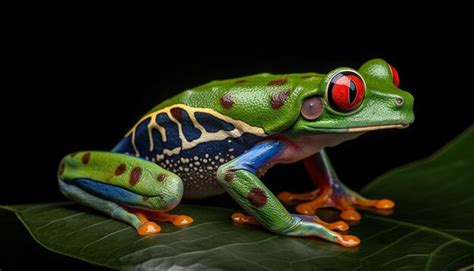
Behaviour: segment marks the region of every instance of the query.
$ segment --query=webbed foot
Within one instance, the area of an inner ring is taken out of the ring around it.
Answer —
[[[390,210],[396,205],[392,200],[386,199],[375,200],[367,199],[357,193],[352,191],[347,188],[339,186],[331,189],[322,189],[300,194],[287,192],[282,192],[278,194],[278,198],[283,202],[290,205],[297,204],[296,211],[301,214],[310,215],[314,215],[317,209],[327,207],[333,207],[339,209],[341,212],[340,217],[345,220],[350,221],[358,221],[362,218],[356,208],[369,210],[374,207],[374,211],[381,210]]]
[[[135,214],[140,221],[141,223],[137,228],[137,230],[138,234],[143,236],[155,234],[160,232],[161,231],[161,227],[155,223],[148,220],[148,218],[143,213],[139,212],[135,213]]]

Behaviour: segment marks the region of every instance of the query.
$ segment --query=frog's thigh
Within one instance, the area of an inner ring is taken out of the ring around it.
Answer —
[[[65,157],[60,165],[59,176],[60,189],[67,197],[106,213],[113,217],[129,223],[139,230],[139,234],[149,234],[148,230],[142,231],[148,229],[153,232],[153,228],[160,229],[157,225],[147,220],[144,210],[153,211],[166,211],[174,208],[181,200],[183,189],[182,181],[178,176],[166,170],[151,162],[117,153],[97,152],[83,152]],[[134,213],[129,212],[132,208]],[[123,208],[125,206],[131,208]]]

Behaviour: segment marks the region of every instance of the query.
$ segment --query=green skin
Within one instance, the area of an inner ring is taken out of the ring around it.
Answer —
[[[272,232],[290,236],[316,236],[346,246],[353,246],[359,243],[352,238],[335,232],[316,222],[316,217],[288,213],[277,198],[265,186],[258,177],[275,164],[290,163],[310,158],[318,160],[316,166],[327,178],[320,184],[332,187],[332,201],[342,197],[364,199],[340,183],[331,166],[323,148],[333,146],[369,131],[388,128],[404,128],[414,121],[413,106],[413,96],[394,85],[395,78],[390,67],[384,60],[375,59],[365,63],[358,71],[348,68],[336,69],[325,75],[314,73],[278,75],[262,74],[221,81],[214,81],[184,92],[158,105],[148,112],[146,116],[178,105],[209,112],[217,117],[233,120],[246,124],[247,128],[233,124],[240,129],[260,130],[263,140],[247,148],[247,152],[221,164],[213,172],[216,186],[210,187],[208,192],[183,192],[183,183],[188,184],[186,179],[160,166],[158,160],[153,162],[125,154],[109,152],[83,152],[65,157],[60,165],[59,182],[61,190],[67,197],[104,212],[115,218],[130,223],[138,230],[145,225],[130,208],[158,212],[171,210],[178,204],[182,197],[201,198],[221,193],[219,189],[225,190],[260,224]],[[365,95],[360,105],[350,112],[340,113],[329,104],[327,90],[331,79],[342,70],[358,73],[365,83]],[[309,97],[319,97],[324,109],[316,119],[310,120],[301,113],[303,104]],[[95,186],[88,183],[80,185],[73,180],[88,179],[94,182],[124,189],[134,195],[108,194],[107,189],[94,192]],[[231,97],[231,102],[224,103],[222,97]],[[175,157],[181,158],[178,152]]]

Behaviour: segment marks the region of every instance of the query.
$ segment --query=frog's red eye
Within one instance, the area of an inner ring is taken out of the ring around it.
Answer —
[[[365,93],[365,86],[364,82],[360,76],[356,73],[351,71],[344,71],[338,73],[334,75],[330,82],[328,87],[328,91],[327,95],[330,106],[335,110],[341,112],[349,112],[354,110],[360,106],[364,97]]]
[[[317,118],[321,115],[323,107],[322,101],[317,97],[312,97],[307,99],[306,99],[303,104],[301,109],[301,113],[304,118],[308,120],[313,120]]]
[[[389,65],[392,75],[394,85],[397,87],[399,86],[399,75],[396,69],[391,65]]]

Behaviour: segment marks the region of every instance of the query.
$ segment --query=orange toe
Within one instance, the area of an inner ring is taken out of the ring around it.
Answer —
[[[232,214],[232,218],[233,222],[240,224],[252,224],[257,225],[259,224],[253,217],[242,214],[242,213],[237,212]]]
[[[177,215],[177,216],[173,218],[172,223],[177,226],[182,226],[190,224],[194,221],[193,220],[191,217],[184,215]]]
[[[332,230],[347,231],[349,229],[349,225],[346,222],[342,221],[336,221],[338,222],[331,223],[330,226]]]
[[[346,231],[349,229],[349,225],[345,222],[343,221],[337,221],[332,223],[328,223],[316,217],[314,221],[319,224],[325,227],[326,228],[331,230]]]
[[[360,244],[360,240],[358,237],[351,235],[339,235],[338,241],[337,242],[343,246],[346,247],[354,247],[359,245]]]
[[[304,204],[300,204],[296,207],[296,211],[301,214],[310,215],[314,215],[316,210],[314,207],[309,204],[303,203]]]
[[[243,215],[245,214],[239,213],[234,213],[233,212],[232,217],[233,222],[241,224],[245,224],[247,219],[247,216]]]
[[[340,215],[342,219],[349,221],[359,221],[361,218],[360,214],[356,211],[353,209],[347,209],[349,210],[344,210]]]
[[[392,200],[386,199],[381,199],[383,200],[378,200],[375,206],[378,209],[389,209],[394,208],[395,204]]]
[[[285,192],[279,192],[277,196],[279,200],[284,202],[288,202],[292,200],[292,194],[288,192],[284,191]]]
[[[156,223],[148,221],[148,222],[143,223],[138,229],[139,236],[140,235],[144,236],[158,233],[161,231],[160,225],[159,227]]]

